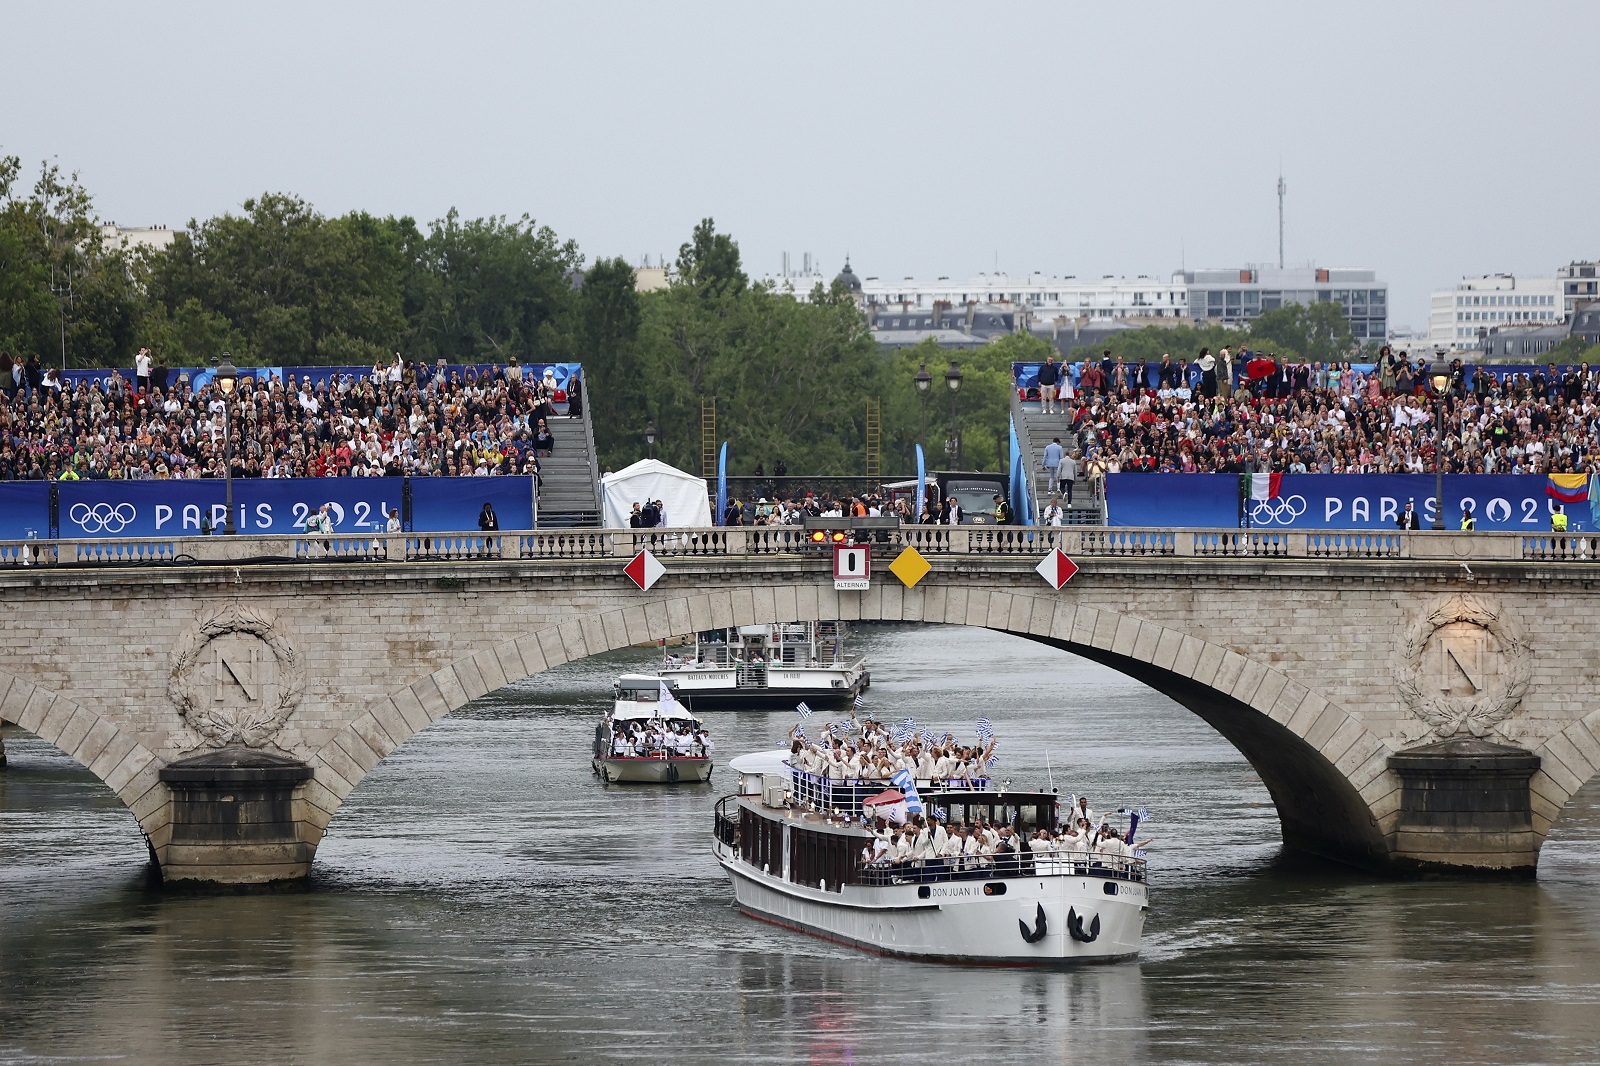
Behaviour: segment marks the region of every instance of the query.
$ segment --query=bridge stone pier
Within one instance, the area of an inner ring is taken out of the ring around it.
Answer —
[[[874,547],[874,576],[867,592],[834,590],[829,563],[792,531],[578,532],[462,536],[45,542],[0,545],[0,632],[15,655],[0,669],[0,717],[62,749],[105,783],[130,807],[167,882],[257,886],[303,880],[339,807],[383,757],[428,725],[487,692],[568,661],[690,631],[818,617],[976,626],[1013,634],[1101,662],[1175,699],[1231,741],[1260,774],[1276,805],[1287,846],[1397,873],[1532,875],[1542,842],[1567,800],[1600,768],[1600,714],[1593,697],[1600,668],[1589,621],[1600,601],[1594,543],[1508,534],[1239,533],[1195,530],[981,530],[905,527]],[[647,593],[626,579],[621,566],[642,546],[654,550],[668,574]],[[933,567],[913,588],[888,575],[885,564],[909,544]],[[1082,567],[1059,592],[1033,569],[1057,545]]]

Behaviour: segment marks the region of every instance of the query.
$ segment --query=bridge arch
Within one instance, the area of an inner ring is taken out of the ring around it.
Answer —
[[[406,684],[367,706],[310,759],[316,774],[307,787],[307,813],[314,847],[351,791],[383,758],[423,728],[492,690],[570,661],[689,632],[818,617],[978,626],[1044,643],[1089,658],[1144,682],[1193,711],[1234,744],[1262,777],[1277,807],[1286,844],[1363,865],[1383,865],[1399,806],[1399,780],[1386,766],[1390,749],[1357,718],[1301,684],[1277,665],[1140,617],[1083,605],[1051,590],[969,590],[955,587],[920,590],[877,585],[866,593],[841,595],[822,585],[642,596],[639,605],[591,612],[477,651]]]
[[[5,670],[0,670],[0,721],[9,722],[65,753],[111,790],[133,814],[153,849],[163,843],[162,833],[169,833],[168,794],[157,777],[161,762],[139,739],[137,733],[124,723]]]

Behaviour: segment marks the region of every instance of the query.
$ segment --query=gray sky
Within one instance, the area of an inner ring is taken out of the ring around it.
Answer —
[[[6,3],[0,21],[8,45],[0,149],[33,167],[46,155],[81,173],[103,216],[125,225],[181,224],[232,209],[262,190],[296,192],[329,214],[358,208],[431,220],[454,205],[467,215],[528,213],[595,255],[672,254],[703,215],[736,237],[752,273],[777,272],[782,251],[812,251],[832,274],[848,250],[860,274],[964,276],[993,267],[1099,276],[1275,261],[1277,170],[1288,180],[1287,261],[1374,267],[1391,283],[1391,325],[1425,326],[1428,291],[1491,270],[1545,275],[1574,258],[1600,258],[1600,228],[1592,194],[1600,153],[1592,47],[1600,27],[1600,3],[1346,2],[1335,4],[1046,4],[748,3],[120,4]]]

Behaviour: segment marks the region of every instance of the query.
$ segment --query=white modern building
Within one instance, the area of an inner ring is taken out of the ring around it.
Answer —
[[[113,222],[106,222],[100,228],[102,246],[108,250],[131,252],[141,250],[160,251],[170,246],[175,239],[176,232],[165,226],[137,227],[121,227]]]
[[[1557,270],[1557,280],[1561,287],[1563,316],[1569,316],[1587,302],[1600,300],[1600,263],[1593,261],[1575,261]]]
[[[1189,313],[1196,319],[1213,319],[1227,325],[1245,325],[1266,311],[1292,304],[1338,303],[1351,328],[1351,332],[1357,343],[1384,340],[1388,333],[1388,284],[1378,279],[1375,270],[1367,268],[1342,268],[1250,266],[1239,268],[1187,270],[1173,276],[1187,287]]]
[[[1481,336],[1498,327],[1514,324],[1548,324],[1562,320],[1566,314],[1562,306],[1560,278],[1520,278],[1508,273],[1462,279],[1453,289],[1435,291],[1431,298],[1428,339],[1431,346],[1459,351],[1479,348]]]
[[[1058,317],[1094,320],[1133,318],[1188,318],[1187,290],[1179,275],[1163,278],[1143,275],[1133,278],[1106,275],[1096,279],[1049,275],[1038,272],[1021,276],[996,271],[958,280],[943,276],[931,280],[906,277],[897,280],[871,276],[861,279],[862,302],[883,312],[928,310],[940,304],[958,308],[968,304],[1005,305],[1027,312],[1036,322]]]

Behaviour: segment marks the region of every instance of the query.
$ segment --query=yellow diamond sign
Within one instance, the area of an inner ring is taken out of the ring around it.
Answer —
[[[931,566],[923,556],[913,547],[907,546],[889,566],[890,572],[895,576],[908,588],[913,587],[932,570]]]

